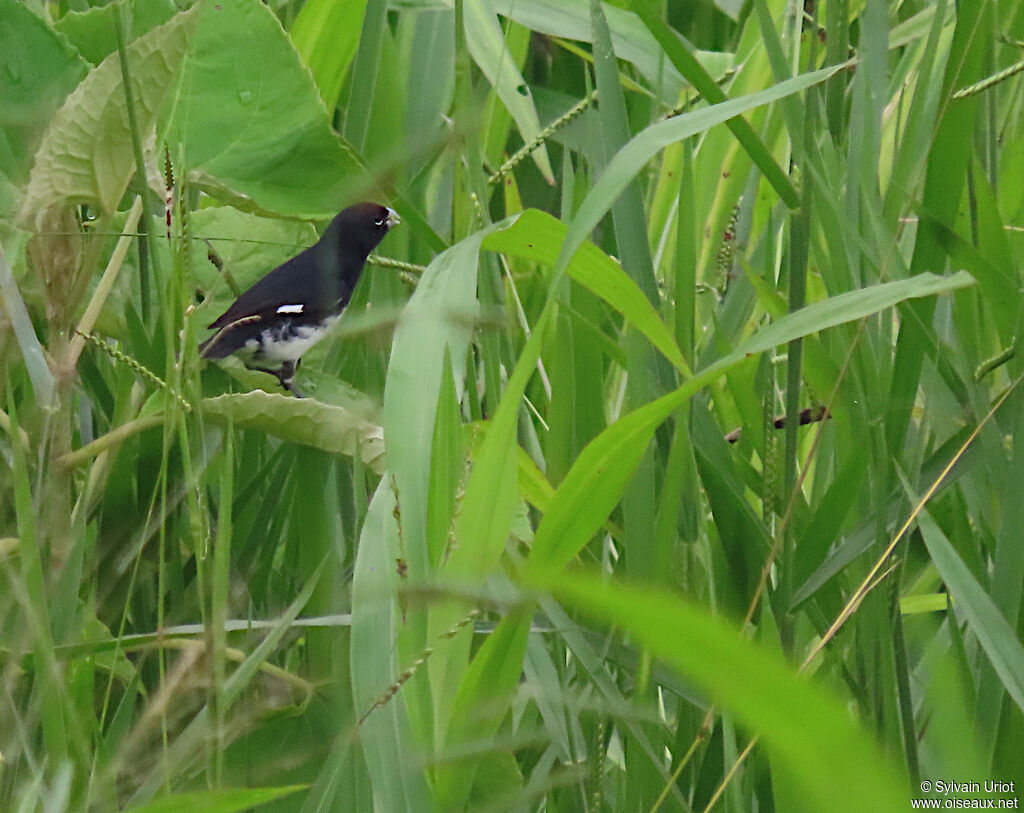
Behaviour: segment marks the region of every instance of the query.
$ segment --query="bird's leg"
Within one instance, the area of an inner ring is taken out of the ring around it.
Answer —
[[[302,358],[296,358],[292,366],[292,377],[288,383],[288,388],[296,398],[303,398],[307,395],[295,386],[295,374],[297,373],[302,362]]]
[[[300,360],[283,362],[281,367],[276,369],[272,369],[245,361],[245,365],[248,369],[269,374],[277,378],[282,388],[300,398],[305,398],[306,396],[294,386],[294,378],[295,372],[299,366]]]
[[[292,393],[297,397],[301,398],[305,397],[294,385],[294,376],[301,360],[283,362],[281,368],[275,371],[271,371],[279,380],[283,388]]]

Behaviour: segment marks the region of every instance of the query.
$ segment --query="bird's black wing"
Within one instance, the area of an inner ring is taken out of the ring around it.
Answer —
[[[267,274],[246,291],[217,319],[208,326],[217,332],[200,345],[200,354],[206,358],[222,358],[234,352],[279,320],[315,325],[342,308],[350,292],[341,290],[336,263],[332,256],[322,250],[321,244],[316,244]]]
[[[223,328],[242,319],[276,313],[279,308],[296,308],[282,312],[303,313],[307,315],[327,313],[336,308],[342,292],[337,289],[336,272],[328,258],[314,245],[267,274],[242,294],[223,314],[210,324],[209,328]]]

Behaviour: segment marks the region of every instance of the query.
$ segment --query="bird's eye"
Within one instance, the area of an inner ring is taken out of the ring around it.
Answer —
[[[384,226],[386,222],[386,218],[382,218],[374,221],[374,226],[379,227],[380,227]]]

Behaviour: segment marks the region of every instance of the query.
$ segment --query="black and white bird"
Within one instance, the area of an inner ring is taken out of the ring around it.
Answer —
[[[400,220],[392,208],[366,201],[347,208],[335,217],[318,242],[270,272],[246,291],[217,319],[209,325],[216,333],[199,346],[203,358],[221,359],[237,352],[249,367],[274,374],[285,389],[300,397],[294,386],[294,376],[304,354],[320,340],[337,320],[349,302],[369,254]],[[270,369],[279,362],[280,368]]]

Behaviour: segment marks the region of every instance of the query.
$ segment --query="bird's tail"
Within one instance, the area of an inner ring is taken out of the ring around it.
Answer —
[[[218,348],[216,346],[217,340],[220,336],[220,332],[214,334],[214,335],[202,342],[199,346],[200,358],[222,358],[228,354],[221,355],[217,353]]]
[[[243,347],[248,339],[252,338],[251,331],[241,330],[241,327],[260,321],[260,315],[252,315],[235,320],[221,328],[209,338],[200,344],[199,349],[201,358],[218,359],[225,358]]]

